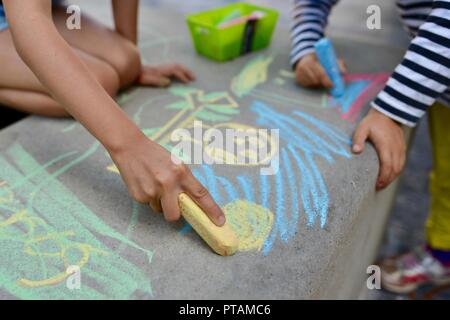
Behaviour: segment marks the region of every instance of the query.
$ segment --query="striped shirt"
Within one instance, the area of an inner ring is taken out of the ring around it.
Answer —
[[[399,122],[412,127],[416,125],[420,119],[434,102],[439,101],[450,107],[450,0],[396,0],[402,20],[413,39],[402,61],[393,72],[385,87],[372,103],[372,107]],[[332,8],[339,0],[294,0],[293,19],[293,24],[291,33],[292,43],[291,62],[293,66],[304,56],[314,51],[314,44],[324,36],[324,31]]]

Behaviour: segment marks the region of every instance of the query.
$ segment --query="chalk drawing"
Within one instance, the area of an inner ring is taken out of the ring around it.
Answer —
[[[197,119],[204,121],[205,128],[225,129],[229,128],[238,129],[247,129],[254,128],[239,123],[227,122],[240,113],[238,103],[226,92],[213,92],[206,95],[204,91],[188,87],[175,87],[168,90],[172,95],[183,99],[166,104],[165,109],[178,112],[165,124],[159,128],[147,128],[142,131],[151,139],[157,142],[170,151],[175,151],[171,145],[170,136],[173,131],[178,128],[191,129]],[[241,240],[239,250],[243,251],[254,250],[260,250],[272,227],[273,221],[273,213],[257,204],[251,202],[254,198],[251,194],[253,188],[243,176],[237,178],[247,196],[247,200],[239,200],[228,204],[223,208]],[[221,199],[221,194],[215,181],[215,176],[210,167],[205,167],[206,177],[209,191],[217,201]],[[268,134],[266,136],[260,135],[257,140],[250,142],[257,144],[269,142],[271,144],[270,151],[267,157],[270,159],[276,151],[278,147]],[[225,150],[210,149],[206,146],[205,151],[212,157],[230,157]],[[145,107],[150,107],[151,103],[138,108],[139,117],[133,117],[141,123],[140,117]],[[254,160],[241,165],[256,166],[267,159],[259,159],[259,163]],[[119,174],[118,168],[112,163],[106,170]],[[132,226],[137,218],[134,214],[128,230],[132,230]],[[186,225],[180,232],[184,233],[190,231],[190,226]],[[227,186],[228,190],[233,188],[231,184]],[[252,153],[247,153],[246,157],[251,157]],[[227,183],[223,177],[221,184]],[[245,141],[236,141],[236,143],[245,143]],[[245,153],[246,149],[241,151]],[[231,155],[235,157],[240,155]]]
[[[350,137],[340,130],[303,112],[296,111],[286,114],[278,111],[261,101],[254,101],[250,108],[257,116],[256,124],[268,128],[280,128],[281,169],[276,176],[260,176],[256,178],[249,175],[240,175],[236,177],[221,177],[211,166],[204,165],[193,170],[194,175],[210,190],[212,195],[223,208],[227,208],[227,204],[244,200],[249,203],[256,204],[257,208],[262,211],[266,210],[265,217],[274,215],[274,221],[270,223],[270,232],[264,242],[262,248],[263,255],[269,254],[278,237],[285,244],[296,235],[302,208],[305,216],[307,226],[312,227],[317,223],[323,229],[326,225],[328,220],[329,196],[325,180],[318,168],[316,161],[321,158],[333,166],[338,158],[347,159],[351,157],[350,148]],[[249,225],[268,225],[264,230],[269,230],[269,224],[263,222],[262,217],[256,217],[254,222],[250,222]],[[247,221],[252,221],[252,217],[246,216]],[[254,218],[256,213],[249,210]],[[238,223],[245,225],[241,218]]]
[[[259,205],[243,200],[238,200],[232,202],[223,207],[223,211],[224,211],[228,221],[235,232],[238,236],[239,240],[239,251],[261,250],[263,245],[271,230],[273,225],[273,221],[274,217],[271,211]]]
[[[196,88],[186,87],[175,87],[169,91],[170,95],[181,98],[175,101],[166,95],[167,103],[164,109],[176,111],[167,123],[159,128],[143,128],[147,136],[173,152],[170,140],[170,133],[177,128],[192,129],[194,121],[198,119],[204,121],[205,128],[255,128],[280,129],[280,146],[277,142],[274,149],[281,154],[281,170],[276,176],[263,176],[239,175],[235,177],[221,176],[212,165],[203,165],[193,170],[193,174],[209,191],[218,204],[222,207],[241,240],[242,244],[239,251],[261,250],[264,255],[268,255],[278,240],[285,244],[297,234],[299,223],[304,220],[307,227],[312,227],[317,224],[323,229],[328,222],[329,196],[326,182],[317,164],[318,159],[324,160],[331,166],[339,159],[347,159],[351,158],[350,145],[350,136],[329,124],[296,109],[295,107],[333,108],[339,111],[342,118],[353,120],[362,108],[383,84],[387,74],[352,75],[347,77],[347,90],[341,99],[336,100],[324,93],[302,91],[301,98],[274,93],[265,88],[270,85],[268,70],[275,57],[260,55],[250,61],[239,75],[231,80],[231,93],[224,91],[208,93]],[[253,99],[250,110],[256,114],[255,122],[256,126],[249,126],[235,121],[241,112],[240,99],[244,97]],[[277,77],[281,79],[291,79],[295,76],[291,71],[279,70]],[[210,150],[204,149],[212,156],[225,156],[226,150]],[[188,224],[179,231],[184,234],[192,230]],[[118,173],[117,168],[111,165],[108,170]],[[139,108],[139,115],[150,105]],[[281,109],[275,109],[271,104],[281,105]]]
[[[329,105],[339,110],[341,118],[353,122],[357,121],[364,106],[374,99],[377,95],[384,87],[390,75],[389,73],[377,73],[373,74],[353,74],[345,76],[345,80],[347,84],[344,95],[340,98],[336,99],[329,96]]]
[[[174,148],[170,139],[173,131],[180,128],[187,129],[193,129],[195,121],[201,120],[204,129],[214,128],[219,130],[232,129],[237,129],[248,130],[257,128],[238,123],[228,122],[240,113],[239,106],[233,97],[227,92],[216,92],[206,93],[199,89],[188,87],[174,87],[168,90],[174,96],[182,98],[165,106],[166,110],[176,110],[177,112],[170,120],[160,128],[148,128],[142,130],[149,138],[158,143],[170,151],[173,152],[183,160],[183,155],[178,153]],[[277,151],[277,147],[276,143],[269,134],[258,134],[258,139],[250,141],[251,144],[259,144],[268,145],[269,152],[265,158],[258,158],[258,156],[247,151],[253,149],[251,145],[246,148],[234,148],[242,152],[239,154],[234,154],[228,153],[224,148],[218,148],[209,144],[205,135],[205,141],[196,141],[194,137],[190,137],[192,143],[198,144],[202,143],[206,146],[204,152],[211,158],[217,161],[225,162],[226,159],[231,165],[236,164],[250,166],[255,166],[265,163],[271,159]],[[107,169],[112,172],[119,173],[115,165],[111,164]],[[245,139],[236,139],[235,143],[237,145],[246,143]],[[246,160],[238,163],[237,158],[242,156]],[[139,114],[144,110],[140,108]],[[134,119],[139,119],[135,115]]]
[[[275,78],[273,81],[274,84],[280,86],[284,85],[287,82],[284,79],[280,78]]]
[[[287,78],[292,80],[295,79],[295,73],[291,71],[287,71],[287,70],[282,69],[279,71],[279,75],[284,78]]]
[[[256,250],[267,256],[275,246],[288,244],[296,235],[302,222],[309,227],[318,225],[323,229],[329,222],[329,195],[326,181],[319,169],[318,161],[332,167],[336,162],[350,158],[350,137],[342,131],[294,107],[335,108],[344,120],[355,121],[363,107],[381,88],[387,78],[387,74],[351,75],[346,78],[348,88],[343,98],[336,100],[324,93],[319,95],[304,90],[299,94],[284,95],[271,92],[270,86],[284,87],[291,83],[295,75],[283,69],[275,72],[276,77],[271,80],[269,70],[276,55],[256,55],[231,82],[229,88],[212,92],[190,87],[174,87],[164,94],[150,99],[141,105],[133,115],[134,120],[148,137],[172,151],[170,135],[175,128],[192,129],[195,120],[202,120],[207,128],[253,128],[280,129],[280,142],[275,144],[267,137],[281,157],[281,168],[277,175],[271,176],[244,174],[233,176],[222,176],[214,166],[204,165],[194,168],[193,173],[207,188],[222,208],[240,239],[240,251]],[[130,299],[137,290],[152,297],[151,283],[144,269],[123,256],[125,250],[138,252],[147,262],[146,266],[150,267],[154,251],[142,247],[130,239],[143,211],[136,202],[130,209],[130,221],[124,235],[111,228],[84,204],[57,178],[91,157],[101,146],[96,142],[84,152],[69,151],[41,165],[19,144],[14,144],[0,154],[0,258],[0,289],[18,298],[27,299]],[[152,108],[155,104],[164,105],[167,112],[174,113],[168,122],[154,128],[147,127],[143,120],[143,113]],[[154,40],[140,44],[143,50],[163,47],[161,59],[166,59],[173,41],[183,41],[177,37],[170,39],[148,29]],[[79,265],[84,278],[81,290],[67,290],[65,283],[67,278],[66,267],[72,264]],[[238,122],[243,98],[250,99],[250,109],[255,115],[255,123],[251,125]],[[132,100],[139,89],[118,99],[121,105]],[[61,131],[71,135],[80,125],[72,123]],[[205,150],[215,157],[223,157],[224,153],[219,150]],[[179,233],[192,232],[189,225],[185,224]],[[112,164],[106,168],[118,175],[118,169]],[[114,248],[106,244],[113,242]]]
[[[311,98],[308,97],[308,91],[299,87],[297,91],[301,92],[301,98],[292,96],[292,92],[289,96],[276,93],[276,90],[254,88],[246,93],[257,99],[262,99],[269,100],[275,103],[282,102],[290,106],[296,106],[316,108],[332,108],[336,110],[342,119],[346,120],[353,123],[357,121],[360,117],[360,113],[369,102],[373,100],[380,91],[384,88],[385,84],[389,77],[389,73],[376,73],[372,74],[350,74],[345,77],[346,85],[344,93],[341,97],[336,98],[328,94],[324,91],[321,95],[321,101],[317,102],[317,94]],[[271,82],[278,87],[285,85],[287,83],[281,78],[277,77]],[[287,74],[286,70],[283,74]]]
[[[271,56],[267,56],[261,55],[249,62],[244,68],[239,75],[234,78],[231,83],[231,90],[237,97],[241,98],[247,95],[255,88],[259,85],[266,82],[268,78],[268,74],[270,65],[274,58]]]
[[[0,179],[5,182],[0,187],[0,255],[2,259],[0,266],[0,288],[21,299],[128,299],[137,289],[151,297],[152,293],[149,279],[138,267],[105,245],[102,239],[108,238],[113,241],[126,245],[127,249],[140,251],[150,261],[152,252],[141,247],[105,224],[92,212],[69,190],[58,181],[57,177],[88,157],[99,147],[97,142],[88,151],[65,164],[61,164],[74,156],[73,151],[45,164],[41,165],[18,144],[11,145],[0,158]],[[83,283],[80,290],[68,290],[64,281],[69,276],[65,271],[69,265],[79,266],[83,275]],[[57,168],[50,174],[47,169]]]

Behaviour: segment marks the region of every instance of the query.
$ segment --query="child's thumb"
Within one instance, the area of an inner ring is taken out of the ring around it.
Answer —
[[[349,71],[347,71],[347,67],[344,60],[343,59],[339,59],[338,61],[340,72],[341,70],[341,73],[345,74]]]
[[[171,84],[171,80],[169,78],[165,77],[159,77],[158,81],[158,85],[161,87],[167,87]]]

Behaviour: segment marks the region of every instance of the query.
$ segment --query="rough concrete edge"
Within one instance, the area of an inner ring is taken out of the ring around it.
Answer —
[[[330,259],[322,274],[327,276],[322,277],[321,283],[307,299],[363,299],[367,295],[366,280],[367,279],[366,268],[374,263],[385,232],[385,227],[388,221],[390,214],[401,179],[399,179],[383,192],[367,194],[362,200],[364,204],[361,209],[356,215],[347,231],[350,235],[346,241],[342,241],[341,245],[336,247],[333,255]],[[414,130],[405,127],[405,138],[407,142],[409,151],[414,135]],[[370,221],[370,223],[359,223],[365,220]],[[369,217],[378,217],[378,219],[372,219]],[[340,266],[338,271],[335,266]],[[362,239],[366,241],[361,242]],[[349,254],[342,254],[346,252]]]

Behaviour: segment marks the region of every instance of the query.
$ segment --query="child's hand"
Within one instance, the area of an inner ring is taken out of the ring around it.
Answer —
[[[364,118],[357,128],[353,138],[353,152],[357,154],[363,152],[365,143],[367,139],[371,140],[377,151],[380,163],[380,169],[376,186],[377,190],[383,189],[399,176],[404,167],[406,159],[406,144],[404,138],[404,133],[402,127],[393,120],[375,109],[371,109],[367,116]]]
[[[188,83],[195,80],[195,77],[192,71],[181,65],[175,64],[167,64],[169,65],[147,66],[143,66],[142,69],[141,74],[138,79],[138,84],[147,86],[166,87],[170,86],[172,77],[184,83]]]
[[[333,83],[328,76],[326,72],[318,60],[315,53],[311,53],[304,56],[297,64],[295,72],[296,76],[296,81],[301,85],[305,87],[314,88],[319,88],[321,87],[329,89],[333,88]],[[339,60],[340,69],[342,73],[346,73],[347,71],[343,60]]]
[[[225,217],[222,211],[205,188],[197,181],[189,169],[183,164],[177,164],[173,161],[170,153],[165,149],[142,135],[142,136],[133,139],[133,142],[128,144],[120,150],[110,151],[111,156],[120,171],[121,175],[127,186],[130,194],[135,200],[143,204],[148,204],[156,212],[164,212],[165,219],[170,222],[180,219],[180,212],[178,200],[179,194],[185,192],[205,211],[216,225],[221,226],[225,223]]]

